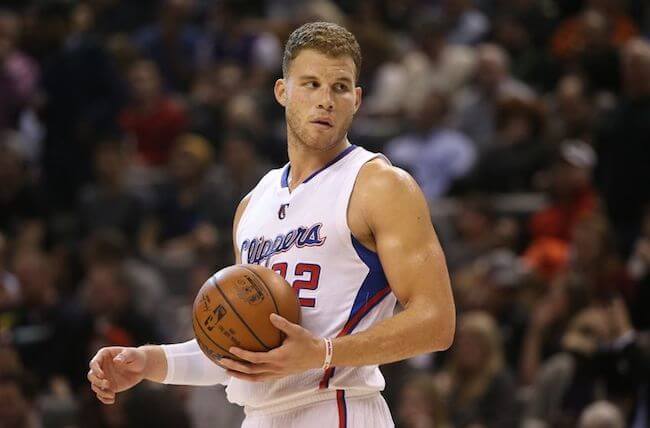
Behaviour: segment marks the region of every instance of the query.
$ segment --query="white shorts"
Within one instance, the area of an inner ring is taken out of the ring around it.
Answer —
[[[388,407],[382,396],[378,393],[367,396],[346,398],[344,391],[338,390],[336,400],[325,400],[279,413],[269,414],[248,414],[242,424],[242,428],[358,428],[394,428],[394,424]]]

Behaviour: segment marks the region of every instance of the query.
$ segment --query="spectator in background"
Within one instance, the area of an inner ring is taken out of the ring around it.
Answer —
[[[17,42],[20,36],[20,21],[18,16],[11,12],[0,9],[0,133],[7,128],[18,129],[20,115],[25,108],[35,103],[37,84],[39,77],[39,69],[37,63],[30,57],[17,48]]]
[[[569,62],[575,62],[574,66],[583,74],[593,91],[608,91],[613,92],[618,91],[620,83],[618,49],[613,44],[610,36],[611,25],[606,14],[596,10],[586,10],[583,15],[584,47],[576,52],[575,58],[568,59]]]
[[[119,346],[137,346],[153,342],[161,339],[156,326],[138,310],[133,299],[133,287],[123,267],[119,264],[103,263],[94,263],[89,265],[83,283],[81,293],[84,308],[87,313],[92,331],[86,346],[86,351],[91,354],[101,347],[114,345]]]
[[[562,351],[549,358],[542,366],[532,390],[532,397],[526,411],[524,427],[532,427],[541,422],[546,426],[561,427],[574,427],[581,413],[587,405],[596,399],[603,399],[605,381],[597,354],[598,349],[609,340],[610,334],[607,317],[602,308],[591,307],[583,310],[573,317],[562,339]]]
[[[132,103],[122,111],[119,119],[122,130],[134,139],[139,160],[143,165],[155,168],[162,167],[167,163],[172,145],[175,140],[187,127],[189,121],[184,106],[175,99],[165,94],[158,69],[154,62],[146,60],[139,60],[133,64],[129,70],[128,78],[130,83]]]
[[[79,203],[79,210],[81,230],[81,236],[87,236],[98,230],[109,229],[117,229],[135,242],[143,211],[143,202],[132,190],[127,187],[127,179],[129,167],[125,144],[117,138],[112,138],[99,143],[96,148],[94,156],[95,182],[86,186],[81,193]]]
[[[201,31],[190,23],[197,5],[197,0],[163,0],[160,5],[158,19],[156,23],[137,32],[134,37],[135,44],[139,47],[142,54],[155,63],[160,71],[163,87],[175,91],[184,91],[188,89],[197,65],[199,44],[202,37]]]
[[[559,79],[553,93],[547,103],[548,121],[546,139],[551,142],[567,140],[581,140],[591,144],[593,140],[593,132],[597,111],[594,98],[590,95],[587,83],[584,78],[576,74],[568,74]]]
[[[476,425],[488,427],[515,427],[517,419],[515,400],[515,382],[505,367],[503,356],[503,350],[499,330],[493,318],[484,312],[468,312],[461,315],[455,342],[452,348],[447,368],[438,375],[437,382],[441,387],[446,400],[448,411],[453,427],[464,428]]]
[[[580,417],[578,423],[578,428],[625,428],[625,422],[619,409],[611,403],[606,401],[597,401],[585,408]]]
[[[596,170],[596,181],[605,201],[608,214],[620,243],[622,254],[626,255],[630,253],[634,238],[639,233],[644,207],[650,199],[650,186],[644,184],[650,182],[650,150],[648,150],[648,137],[650,133],[650,43],[640,39],[634,39],[625,44],[621,52],[621,61],[623,81],[623,96],[614,110],[604,116],[595,140],[595,147],[598,154],[599,163]]]
[[[580,13],[561,22],[550,39],[551,52],[557,59],[564,60],[585,49],[590,31],[589,27],[593,22],[589,22],[590,17],[588,12],[598,12],[606,17],[609,29],[607,37],[612,45],[617,48],[621,47],[627,41],[638,34],[639,30],[633,20],[625,14],[620,2],[616,0],[588,0]]]
[[[4,135],[0,135],[0,231],[4,231],[10,241],[16,241],[16,247],[35,247],[42,243],[45,232],[45,223],[44,218],[47,212],[39,186],[35,183],[22,153],[16,145],[10,144],[4,139]]]
[[[443,21],[451,23],[447,32],[447,38],[450,43],[455,44],[464,44],[469,45],[476,44],[482,41],[487,34],[490,28],[490,23],[486,16],[475,6],[471,0],[443,0],[441,8],[441,17]]]
[[[449,97],[442,90],[432,89],[422,99],[421,103],[411,108],[409,116],[412,132],[390,141],[385,147],[386,154],[395,164],[411,172],[421,187],[427,200],[431,202],[446,195],[454,180],[464,177],[472,168],[477,157],[475,145],[463,134],[450,128],[446,123],[449,109]]]
[[[398,411],[396,412],[400,427],[407,428],[450,428],[451,426],[448,421],[447,412],[434,380],[430,375],[422,374],[418,376],[414,376],[406,381],[400,392]]]
[[[223,218],[222,207],[218,186],[208,178],[213,159],[213,151],[205,138],[190,134],[184,134],[177,139],[171,152],[168,167],[168,179],[156,188],[156,206],[150,216],[144,223],[139,237],[141,253],[151,260],[165,261],[172,264],[188,264],[194,257],[196,251],[214,249],[218,238],[213,222],[217,219]]]
[[[532,215],[529,223],[531,240],[524,257],[529,267],[545,279],[549,280],[566,268],[569,255],[569,243],[572,239],[574,230],[578,222],[584,218],[594,213],[597,207],[596,193],[591,184],[591,178],[592,170],[596,163],[596,158],[593,149],[585,143],[580,141],[565,141],[558,149],[557,155],[548,175],[547,191],[550,201],[549,206]]]
[[[0,312],[4,311],[10,308],[16,307],[20,301],[20,285],[16,277],[8,269],[8,244],[6,239],[0,230]]]
[[[519,368],[519,383],[524,386],[532,384],[538,375],[539,369],[545,360],[560,350],[563,334],[571,318],[581,310],[588,306],[591,299],[589,285],[582,276],[575,274],[567,274],[559,277],[551,283],[545,284],[546,288],[542,296],[531,302],[530,314],[520,353]]]
[[[165,283],[159,271],[135,257],[126,235],[115,229],[100,229],[89,235],[83,245],[83,260],[85,271],[89,270],[95,266],[111,266],[121,271],[129,286],[133,305],[138,312],[157,325],[164,325],[167,332],[174,328],[169,325],[169,315],[173,310],[169,302]]]
[[[0,376],[0,419],[3,427],[12,428],[40,428],[42,422],[27,386],[26,381],[20,374],[5,374]]]
[[[636,283],[629,276],[616,249],[616,238],[610,225],[606,218],[597,213],[580,220],[576,225],[573,234],[571,245],[571,256],[568,269],[584,277],[588,284],[591,296],[595,301],[606,302],[610,300],[613,295],[621,295],[631,304],[636,297],[637,289]]]
[[[426,95],[433,87],[452,93],[463,87],[471,77],[476,64],[476,54],[472,47],[450,44],[445,37],[445,27],[440,21],[428,19],[417,24],[414,35],[415,49],[405,53],[400,57],[395,46],[393,55],[394,59],[381,64],[374,77],[371,94],[364,100],[363,113],[381,116],[401,115],[412,109],[413,105],[423,103]]]
[[[31,39],[32,49],[39,57],[43,66],[41,84],[45,96],[44,103],[39,112],[46,130],[42,163],[44,171],[44,181],[47,185],[50,205],[57,209],[70,209],[77,203],[77,191],[91,176],[92,150],[96,135],[113,131],[115,127],[115,120],[123,99],[124,92],[115,67],[101,42],[88,33],[79,31],[73,22],[74,4],[61,0],[38,3],[32,25],[24,30]]]
[[[23,249],[14,256],[14,270],[20,286],[20,298],[19,305],[4,310],[0,313],[5,321],[0,327],[0,335],[11,338],[10,343],[18,353],[24,366],[38,377],[39,387],[47,386],[54,375],[64,375],[69,379],[73,374],[70,369],[71,365],[82,363],[87,354],[80,351],[79,339],[83,337],[80,333],[85,327],[74,323],[74,319],[69,317],[66,306],[55,285],[56,276],[49,256],[33,249]],[[79,383],[84,377],[78,372],[75,380]]]
[[[477,64],[474,74],[474,84],[464,89],[457,95],[455,117],[455,125],[482,149],[486,148],[493,142],[496,124],[497,105],[505,99],[512,98],[531,100],[534,96],[533,91],[524,83],[515,79],[510,73],[510,60],[506,51],[500,46],[493,44],[482,44],[477,47]]]
[[[229,100],[233,99],[241,90],[244,84],[244,69],[239,65],[232,63],[224,63],[212,66],[198,74],[192,85],[189,102],[189,115],[191,119],[190,128],[191,132],[201,135],[209,140],[215,151],[219,151],[219,146],[226,131],[225,119],[226,109]]]
[[[498,102],[496,114],[496,131],[494,142],[484,150],[479,159],[474,170],[468,179],[473,190],[479,189],[486,192],[523,192],[532,190],[532,180],[536,173],[543,169],[547,164],[550,157],[550,147],[544,144],[541,138],[545,119],[541,108],[535,101],[525,101],[521,99],[512,98]]]

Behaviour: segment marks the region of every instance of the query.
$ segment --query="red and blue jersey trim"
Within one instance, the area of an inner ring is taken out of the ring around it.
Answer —
[[[356,296],[348,319],[343,328],[336,337],[340,337],[351,333],[357,326],[361,320],[391,292],[390,288],[377,253],[373,252],[362,245],[355,237],[351,235],[352,243],[355,250],[360,258],[368,267],[369,271],[360,288]],[[335,368],[331,366],[325,373],[319,384],[319,389],[325,389],[329,387],[329,381],[334,374]]]
[[[339,428],[347,428],[347,408],[345,398],[345,390],[337,390],[337,403],[338,413],[339,425],[338,423]]]

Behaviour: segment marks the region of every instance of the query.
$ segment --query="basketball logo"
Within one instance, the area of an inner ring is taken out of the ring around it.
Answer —
[[[239,278],[235,283],[237,296],[242,300],[246,302],[251,305],[256,305],[260,303],[264,300],[264,293],[259,285],[255,283],[251,277],[245,274],[244,278]]]

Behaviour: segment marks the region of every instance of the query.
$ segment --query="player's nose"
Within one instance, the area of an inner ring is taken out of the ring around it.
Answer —
[[[319,102],[318,107],[324,109],[328,111],[332,111],[334,107],[333,97],[332,96],[332,92],[330,88],[324,87],[320,92],[320,98]]]

